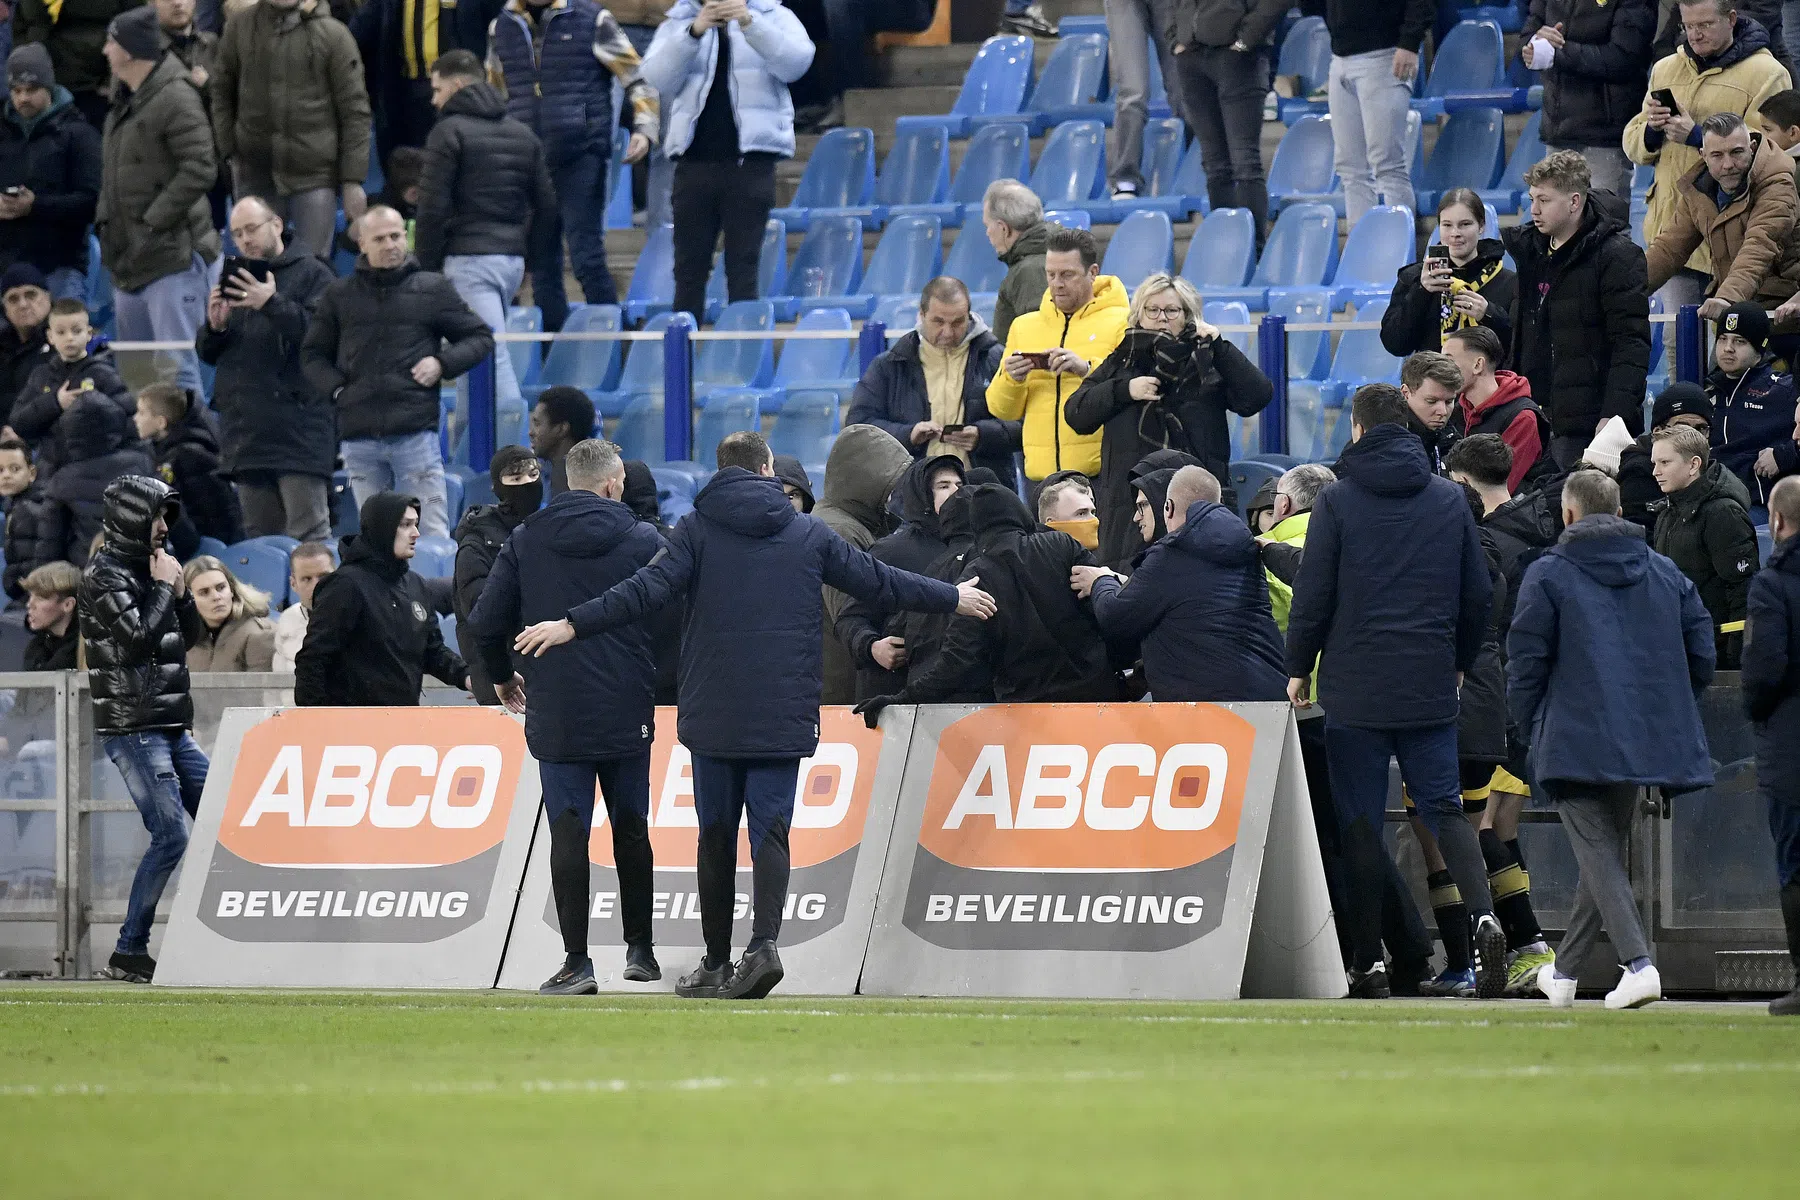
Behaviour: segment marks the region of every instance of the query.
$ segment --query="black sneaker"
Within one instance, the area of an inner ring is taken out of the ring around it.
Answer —
[[[623,979],[632,982],[651,982],[661,980],[661,971],[650,944],[634,944],[628,946]]]
[[[1492,913],[1483,915],[1475,922],[1474,943],[1477,956],[1476,969],[1476,998],[1481,999],[1496,999],[1504,997],[1508,979],[1507,943],[1503,928]]]
[[[1418,963],[1410,964],[1395,962],[1390,972],[1390,992],[1393,997],[1418,997],[1424,994],[1422,988],[1424,981],[1432,977],[1430,959]]]
[[[1771,1016],[1800,1016],[1800,985],[1793,990],[1769,1003],[1768,1010]]]
[[[1032,3],[1024,12],[1017,14],[1004,14],[999,24],[999,32],[1003,34],[1048,38],[1059,37],[1055,26],[1049,22],[1040,4]]]
[[[1391,994],[1385,964],[1378,962],[1366,972],[1353,969],[1349,972],[1349,998],[1358,999],[1389,999]]]
[[[764,999],[784,977],[784,970],[774,944],[768,943],[755,950],[747,950],[737,964],[731,980],[721,989],[720,996],[725,999]]]
[[[125,954],[116,951],[111,955],[107,966],[95,972],[99,978],[138,984],[152,984],[157,962],[147,954]]]
[[[598,990],[591,959],[584,959],[580,965],[566,965],[538,988],[538,994],[547,996],[594,995]]]
[[[686,998],[721,998],[722,990],[731,979],[731,964],[727,962],[715,968],[707,967],[704,960],[694,970],[677,981],[675,991],[678,996]]]

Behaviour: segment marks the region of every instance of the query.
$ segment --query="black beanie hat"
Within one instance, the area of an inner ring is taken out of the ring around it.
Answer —
[[[155,62],[163,55],[162,35],[154,6],[147,4],[117,15],[108,27],[107,38],[115,42],[135,60]]]
[[[1669,424],[1677,415],[1694,415],[1703,418],[1710,429],[1714,419],[1714,406],[1699,384],[1683,381],[1673,383],[1657,396],[1652,407],[1651,429],[1657,429]]]
[[[1740,302],[1730,306],[1718,321],[1717,330],[1719,334],[1732,333],[1742,337],[1760,352],[1766,348],[1770,332],[1770,321],[1768,313],[1761,305],[1754,302]]]

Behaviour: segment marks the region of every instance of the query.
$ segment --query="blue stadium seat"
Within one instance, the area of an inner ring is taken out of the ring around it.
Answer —
[[[1070,14],[1059,18],[1057,25],[1057,37],[1071,37],[1083,34],[1096,34],[1107,35],[1108,29],[1104,16],[1097,14]]]
[[[620,449],[622,457],[627,460],[636,459],[648,462],[656,462],[664,459],[664,430],[663,395],[660,386],[654,394],[638,394],[633,397],[621,416],[610,438]],[[636,343],[643,347],[651,343]]]
[[[704,465],[716,462],[716,453],[719,442],[730,433],[760,429],[760,412],[757,394],[743,389],[718,392],[705,399],[696,424],[693,447],[694,460]]]
[[[814,209],[842,209],[870,204],[875,184],[875,139],[873,130],[866,128],[837,128],[827,132],[812,152],[791,206],[774,209],[770,215],[783,221],[789,230],[808,229]]]
[[[1022,106],[1032,81],[1034,68],[1034,40],[1025,36],[995,36],[987,39],[980,47],[965,76],[958,96],[949,113],[942,116],[898,118],[897,132],[917,121],[944,124],[952,137],[962,138],[971,135],[970,118],[1016,115]]]
[[[1504,165],[1504,130],[1502,113],[1497,108],[1468,108],[1452,113],[1439,132],[1433,151],[1425,164],[1416,199],[1420,212],[1434,212],[1444,191],[1457,187],[1472,187],[1479,192],[1493,187]]]
[[[1209,300],[1214,289],[1243,287],[1252,268],[1255,232],[1253,215],[1246,208],[1216,209],[1208,214],[1192,238],[1180,273]]]
[[[772,218],[767,222],[759,253],[756,298],[767,298],[779,295],[785,287],[787,268],[786,250],[787,242],[786,227],[782,221]],[[715,257],[707,285],[705,317],[708,323],[715,323],[730,298],[722,250]]]
[[[1281,44],[1275,71],[1276,76],[1298,77],[1300,81],[1300,96],[1280,99],[1278,107],[1279,119],[1290,126],[1306,115],[1326,113],[1328,106],[1325,100],[1308,100],[1309,95],[1326,88],[1331,58],[1330,37],[1323,16],[1302,17],[1291,27]]]
[[[1102,194],[1106,183],[1105,128],[1099,121],[1074,119],[1056,126],[1044,147],[1030,181],[1031,190],[1038,194],[1045,209],[1072,208]]]
[[[535,384],[521,387],[527,404],[534,404],[541,392],[551,386],[573,386],[587,391],[596,403],[597,410],[603,408],[602,396],[617,387],[623,342],[615,340],[576,340],[563,334],[617,332],[621,329],[622,313],[617,305],[574,305],[561,333],[553,338]],[[616,417],[619,411],[600,411],[602,417]]]
[[[981,293],[971,293],[971,310],[973,315],[978,318],[991,329],[994,323],[998,295],[993,292],[983,292]]]
[[[1331,366],[1329,380],[1321,392],[1324,406],[1320,446],[1316,456],[1334,459],[1348,441],[1348,414],[1350,397],[1363,385],[1377,382],[1398,383],[1401,360],[1387,352],[1380,340],[1379,329],[1351,329],[1342,334]],[[1358,310],[1357,323],[1372,322],[1379,323],[1386,310],[1386,303],[1377,303]],[[1334,413],[1342,411],[1342,420],[1334,425]]]
[[[805,462],[828,458],[831,443],[840,429],[841,394],[834,391],[797,390],[789,393],[769,439],[773,453],[791,455]]]
[[[1507,4],[1479,5],[1461,10],[1464,20],[1494,22],[1503,33],[1517,33],[1521,31],[1528,5],[1522,0],[1508,0]]]
[[[272,608],[283,608],[288,602],[289,556],[297,542],[284,537],[258,537],[235,543],[218,556],[239,579],[270,595]]]
[[[614,391],[594,394],[597,411],[619,414],[622,420],[628,408],[645,396],[652,396],[659,405],[664,386],[664,357],[663,342],[658,339],[651,341],[636,341],[631,343]],[[666,312],[653,317],[645,324],[643,332],[662,333],[677,314]]]
[[[973,217],[979,224],[981,204],[987,189],[994,181],[1005,178],[1024,179],[1030,173],[1029,132],[1024,123],[1016,122],[990,124],[978,130],[970,141],[950,185],[948,196],[943,203],[893,205],[888,213],[890,218],[905,214],[937,216],[946,227],[956,227]]]
[[[1271,296],[1268,314],[1285,318],[1289,329],[1286,335],[1288,346],[1288,372],[1290,380],[1324,380],[1329,372],[1332,335],[1323,331],[1293,331],[1294,324],[1316,324],[1330,321],[1329,294],[1324,288],[1314,289],[1293,289]]]
[[[1524,172],[1549,153],[1540,138],[1541,111],[1533,113],[1520,133],[1498,182],[1494,187],[1481,189],[1479,194],[1491,212],[1510,214],[1520,212],[1525,203],[1527,189],[1523,179]]]
[[[945,260],[943,270],[945,274],[963,281],[972,293],[988,293],[997,291],[1006,274],[1007,266],[999,259],[981,226],[971,223],[963,227],[958,233]]]
[[[219,558],[223,561],[229,552],[229,547],[221,541],[215,538],[202,536],[199,540],[194,557],[207,556]],[[4,562],[3,555],[0,555],[0,562]]]
[[[1150,274],[1173,271],[1173,229],[1167,213],[1133,212],[1120,223],[1106,249],[1101,268],[1102,273],[1118,277],[1129,294]]]
[[[711,340],[696,343],[692,376],[694,397],[698,402],[717,390],[767,387],[774,374],[773,340],[770,336],[752,339]],[[714,332],[773,334],[775,323],[773,301],[751,300],[730,304],[723,310]]]
[[[427,578],[448,578],[453,576],[456,544],[451,538],[434,535],[420,536],[415,548],[415,555],[411,563],[411,570]]]
[[[1321,456],[1322,427],[1328,419],[1324,392],[1332,385],[1325,381],[1303,380],[1290,380],[1288,384],[1286,412],[1287,448],[1292,455],[1306,461],[1311,461]],[[1259,458],[1252,460],[1272,466]]]
[[[1630,188],[1632,198],[1646,197],[1655,179],[1656,163],[1636,164],[1632,172]]]
[[[1664,351],[1668,343],[1667,334],[1672,327],[1670,323],[1651,320],[1651,347],[1647,379],[1647,397],[1653,397],[1668,384],[1671,364]],[[1660,294],[1652,294],[1649,299],[1649,315],[1654,318],[1665,314],[1666,310]],[[1647,418],[1644,427],[1649,428]]]
[[[1332,280],[1334,307],[1362,306],[1378,300],[1385,302],[1391,293],[1399,267],[1413,261],[1416,255],[1415,219],[1411,210],[1396,206],[1378,206],[1369,210],[1350,232]]]
[[[1139,195],[1132,199],[1118,202],[1105,198],[1092,200],[1083,205],[1096,223],[1119,223],[1134,211],[1148,210],[1165,212],[1173,219],[1184,218],[1190,210],[1185,206],[1188,198],[1175,192],[1186,140],[1185,127],[1181,121],[1172,118],[1148,119],[1143,134],[1140,163],[1143,185]]]
[[[453,653],[460,655],[460,648],[457,631],[457,621],[454,614],[444,614],[439,616],[438,623],[440,634],[448,649]]]
[[[1464,20],[1452,28],[1439,47],[1420,95],[1412,101],[1412,107],[1426,116],[1437,117],[1469,107],[1496,107],[1511,111],[1524,111],[1528,99],[1523,89],[1515,89],[1507,79],[1503,34],[1496,22]]]
[[[1286,205],[1301,203],[1331,203],[1330,197],[1342,190],[1335,171],[1333,135],[1329,117],[1305,116],[1296,121],[1281,139],[1268,172],[1268,190],[1271,211],[1277,212]]]
[[[623,161],[628,139],[623,136],[614,136],[612,140],[611,169],[608,197],[604,214],[604,229],[608,231],[629,229],[633,227],[633,202],[630,166]]]
[[[1067,229],[1077,229],[1092,230],[1093,219],[1089,213],[1082,209],[1060,209],[1045,212],[1044,219],[1048,224],[1059,225]]]
[[[673,253],[673,224],[663,224],[650,231],[634,267],[624,300],[623,310],[626,320],[634,325],[659,312],[666,311],[674,300]]]
[[[1215,326],[1246,325],[1252,323],[1247,308],[1240,302],[1223,302],[1205,301],[1203,305],[1203,318],[1207,323]],[[1243,333],[1224,333],[1223,337],[1247,355],[1251,353],[1251,335]]]
[[[974,116],[969,120],[972,131],[996,120],[1025,120],[1034,135],[1041,134],[1053,124],[1070,120],[1094,120],[1110,125],[1114,106],[1099,100],[1106,72],[1108,39],[1104,33],[1084,33],[1061,38],[1028,97],[1016,115]]]
[[[909,332],[916,328],[918,297],[895,295],[880,298],[870,319],[884,325],[888,333],[890,346],[895,335]]]
[[[824,217],[812,222],[790,268],[786,286],[776,298],[777,319],[788,321],[797,316],[802,301],[827,296],[846,296],[855,294],[862,277],[862,223],[854,217]]]
[[[844,308],[855,317],[866,317],[873,309],[876,295],[917,294],[939,273],[942,262],[942,227],[936,217],[907,215],[894,218],[876,246],[857,292],[853,294],[809,298],[798,302],[801,311],[816,307]]]
[[[866,228],[879,229],[891,216],[896,206],[939,205],[947,202],[950,184],[948,132],[942,124],[914,123],[899,130],[876,178],[873,195],[869,203],[839,208],[814,208],[811,214],[855,216],[863,220]]]
[[[1148,47],[1149,82],[1146,97],[1146,110],[1148,119],[1153,121],[1167,119],[1173,115],[1162,67],[1161,56],[1158,51],[1156,34],[1152,33],[1147,37]]]
[[[521,386],[536,382],[540,368],[539,343],[531,341],[516,341],[505,343],[516,377]],[[535,306],[515,306],[510,307],[506,327],[508,333],[535,334],[543,331],[541,310]]]
[[[847,401],[856,381],[855,340],[845,338],[840,340],[793,339],[784,342],[771,386],[761,391],[760,410],[765,413],[786,413],[786,398],[798,391],[818,392],[827,391]],[[850,315],[844,308],[821,308],[810,310],[801,316],[795,327],[796,332],[850,332],[854,326]]]
[[[450,527],[454,530],[465,510],[465,501],[466,485],[463,477],[452,470],[445,470],[446,508]]]
[[[1337,259],[1336,213],[1326,205],[1291,205],[1282,211],[1270,233],[1263,252],[1246,288],[1213,288],[1208,299],[1242,301],[1252,312],[1272,308],[1271,289],[1321,288]]]

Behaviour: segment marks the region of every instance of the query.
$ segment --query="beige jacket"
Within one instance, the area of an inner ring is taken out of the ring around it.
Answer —
[[[228,621],[217,631],[203,631],[199,641],[187,651],[187,664],[190,672],[270,672],[273,668],[275,626],[268,618],[245,615]]]

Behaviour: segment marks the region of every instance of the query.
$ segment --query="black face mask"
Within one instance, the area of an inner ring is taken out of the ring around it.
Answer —
[[[538,510],[542,502],[544,485],[541,478],[524,484],[499,484],[494,488],[501,510],[511,521],[518,522]]]

